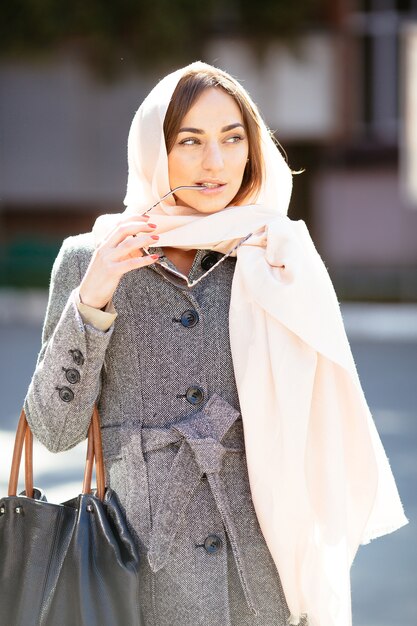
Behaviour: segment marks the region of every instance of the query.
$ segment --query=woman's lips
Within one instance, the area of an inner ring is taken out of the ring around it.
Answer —
[[[206,195],[210,195],[222,192],[226,185],[226,183],[208,182],[202,182],[198,183],[198,184],[205,187],[199,190],[202,194]]]

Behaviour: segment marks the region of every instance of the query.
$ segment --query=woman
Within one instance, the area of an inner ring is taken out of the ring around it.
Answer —
[[[54,266],[41,353],[26,401],[27,418],[35,435],[53,451],[69,448],[85,438],[94,401],[99,402],[108,482],[118,494],[142,556],[140,600],[145,626],[277,626],[304,623],[314,626],[349,626],[350,618],[349,568],[359,544],[406,523],[390,469],[364,400],[330,280],[302,222],[291,222],[286,216],[291,190],[291,173],[247,93],[227,73],[198,62],[165,77],[150,93],[133,119],[128,142],[129,172],[125,214],[100,217],[92,233],[66,239]]]

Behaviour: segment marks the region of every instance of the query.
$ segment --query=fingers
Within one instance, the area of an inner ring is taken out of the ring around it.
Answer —
[[[142,255],[142,249],[146,247],[157,245],[159,239],[158,235],[141,234],[134,236],[128,236],[120,243],[116,247],[112,252],[114,252],[113,259],[120,259],[133,253],[135,256]]]
[[[118,268],[121,274],[124,274],[132,270],[136,269],[150,265],[154,263],[158,260],[160,255],[155,254],[138,257],[133,257],[118,263]]]
[[[97,308],[102,308],[113,296],[122,275],[131,270],[151,265],[158,259],[159,255],[145,255],[142,249],[156,244],[159,237],[151,234],[157,226],[148,224],[146,217],[140,216],[130,216],[122,220],[118,224],[102,243],[97,248],[94,253],[81,284],[83,301]]]
[[[107,236],[102,245],[109,247],[116,247],[129,236],[136,235],[140,233],[150,233],[154,231],[156,227],[155,224],[147,222],[146,216],[130,216],[125,220],[121,221]]]

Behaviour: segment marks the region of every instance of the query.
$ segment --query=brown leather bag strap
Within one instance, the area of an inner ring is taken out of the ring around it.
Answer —
[[[92,427],[92,423],[90,423],[88,434],[88,438],[86,458],[84,477],[82,488],[82,493],[86,494],[91,492],[91,485],[92,477],[94,462],[94,448]]]
[[[86,460],[82,493],[86,494],[91,492],[91,484],[94,461],[95,459],[96,472],[97,496],[100,500],[104,500],[105,488],[105,479],[104,464],[100,423],[100,416],[96,405],[94,405],[93,412],[88,434],[88,440]]]
[[[93,432],[94,450],[96,473],[97,495],[100,500],[104,500],[105,490],[105,478],[104,463],[101,432],[100,418],[97,406],[94,404],[92,419]]]
[[[28,497],[33,497],[33,436],[27,421],[24,408],[21,413],[16,433],[9,483],[8,492],[8,496],[16,496],[23,446],[25,446],[25,492]],[[102,501],[105,493],[105,476],[101,437],[100,418],[96,404],[94,406],[92,418],[88,433],[88,438],[87,453],[83,485],[82,490],[83,494],[91,492],[91,482],[94,459],[96,464],[97,495]]]
[[[27,496],[33,498],[33,437],[32,432],[27,423],[26,415],[25,417],[26,423],[25,448],[25,492]]]
[[[8,493],[9,496],[16,496],[20,466],[23,447],[25,439],[27,424],[26,418],[24,410],[22,410],[18,424],[15,439],[15,441],[9,482]],[[29,467],[27,471],[30,471]]]

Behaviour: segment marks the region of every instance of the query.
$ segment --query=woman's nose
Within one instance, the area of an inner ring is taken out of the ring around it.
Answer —
[[[203,157],[203,167],[208,170],[218,170],[223,168],[224,163],[222,154],[220,146],[215,142],[207,144]]]

